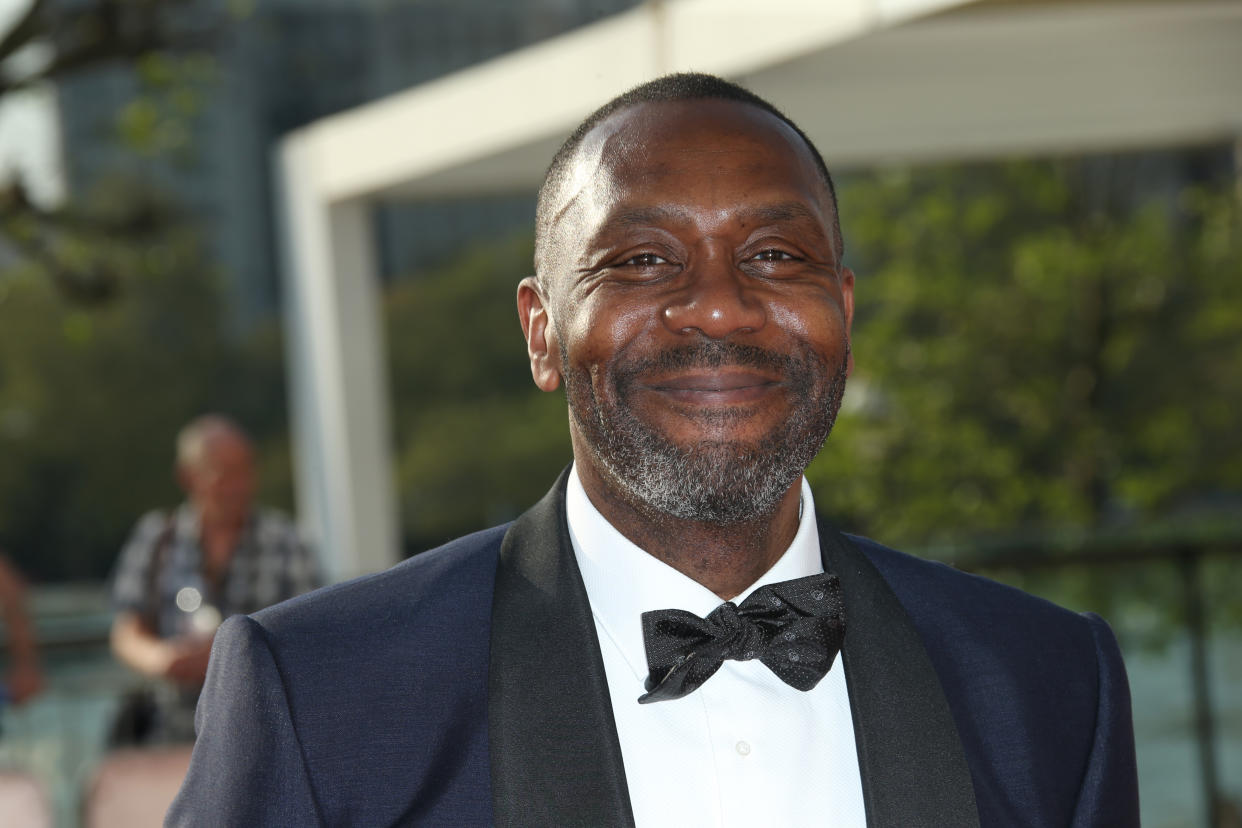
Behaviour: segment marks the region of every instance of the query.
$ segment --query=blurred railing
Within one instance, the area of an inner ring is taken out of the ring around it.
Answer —
[[[107,731],[114,717],[122,694],[137,683],[135,675],[114,661],[107,646],[111,614],[106,588],[100,584],[66,584],[32,589],[29,606],[38,633],[46,681],[45,692],[23,707],[5,707],[0,723],[0,768],[24,770],[38,778],[50,801],[57,827],[73,828],[81,823],[81,799],[105,751]]]

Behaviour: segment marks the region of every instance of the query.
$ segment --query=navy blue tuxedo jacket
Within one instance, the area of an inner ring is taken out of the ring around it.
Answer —
[[[251,616],[233,616],[219,630],[197,716],[198,736],[188,776],[166,819],[170,825],[250,826],[529,825],[633,825],[622,760],[592,616],[567,534],[563,478],[547,497],[513,524],[470,535],[378,574],[314,592]],[[1137,787],[1128,687],[1115,639],[1099,617],[1074,614],[1019,591],[839,533],[826,524],[819,527],[825,568],[840,575],[848,623],[842,655],[852,707],[869,826],[1137,826]]]

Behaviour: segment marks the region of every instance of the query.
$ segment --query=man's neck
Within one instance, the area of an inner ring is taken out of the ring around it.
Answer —
[[[793,541],[799,526],[800,483],[793,484],[771,512],[746,521],[721,525],[678,519],[632,502],[606,483],[585,463],[576,467],[583,486],[592,503],[611,525],[638,547],[709,589],[723,600],[731,600],[756,581],[777,561]]]
[[[246,515],[221,517],[200,509],[199,516],[199,541],[203,556],[204,573],[212,580],[218,580],[227,568],[246,528],[247,520]]]

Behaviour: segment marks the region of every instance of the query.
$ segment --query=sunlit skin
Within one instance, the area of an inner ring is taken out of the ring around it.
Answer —
[[[728,101],[646,103],[614,114],[586,137],[559,200],[551,254],[518,289],[518,305],[535,383],[550,392],[563,382],[562,357],[574,375],[588,378],[593,395],[604,404],[619,406],[614,370],[698,339],[730,341],[778,354],[815,353],[830,367],[846,361],[853,306],[853,274],[840,264],[830,199],[808,149],[785,123],[756,107]],[[571,437],[578,474],[592,503],[627,539],[727,599],[737,595],[771,567],[791,542],[798,525],[799,485],[790,486],[771,512],[739,524],[721,526],[670,518],[627,498],[571,416]],[[793,391],[779,371],[727,364],[716,367],[657,370],[641,375],[624,402],[638,419],[675,443],[688,445],[717,440],[755,447],[791,413]]]

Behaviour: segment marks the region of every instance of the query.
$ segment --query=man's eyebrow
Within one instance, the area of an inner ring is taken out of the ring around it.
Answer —
[[[609,223],[629,227],[668,223],[674,221],[686,219],[688,214],[686,210],[663,206],[650,206],[624,209],[609,218]]]
[[[762,205],[742,211],[744,217],[766,223],[798,220],[811,221],[818,224],[824,221],[823,217],[803,203],[798,201],[790,201],[767,205]]]

